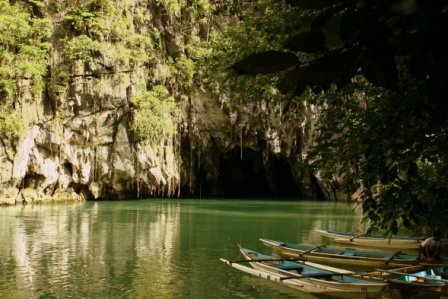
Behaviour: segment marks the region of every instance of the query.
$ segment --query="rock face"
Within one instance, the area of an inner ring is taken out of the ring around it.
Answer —
[[[102,42],[101,54],[85,61],[67,54],[67,42],[80,35],[67,20],[67,15],[74,9],[59,7],[56,12],[42,11],[53,23],[49,64],[49,78],[43,93],[39,96],[31,95],[29,79],[19,81],[20,96],[15,99],[15,108],[21,115],[27,131],[20,141],[0,140],[0,204],[33,203],[48,201],[74,201],[96,199],[121,199],[154,196],[238,196],[320,198],[326,196],[314,175],[297,167],[310,141],[315,114],[311,105],[292,105],[286,113],[283,106],[265,101],[232,106],[232,100],[223,95],[218,97],[204,93],[192,92],[177,85],[176,78],[167,75],[173,67],[167,60],[180,58],[185,51],[185,43],[179,23],[185,19],[186,11],[165,9],[158,1],[135,1],[116,1],[117,15],[130,20],[127,30],[136,36],[157,36],[152,40],[159,45],[150,52],[151,59],[133,59],[123,55],[121,45],[116,41],[127,37],[113,37],[113,29],[99,33],[91,28],[87,34]],[[178,134],[167,136],[155,143],[143,144],[130,128],[133,120],[131,98],[142,89],[147,90],[157,84],[166,85],[179,104]],[[191,32],[201,32],[202,23],[190,27]],[[57,6],[54,1],[48,7]],[[298,122],[297,115],[303,115]]]
[[[0,143],[0,204],[31,203],[46,201],[135,198],[141,196],[173,196],[179,185],[179,163],[176,158],[174,136],[168,136],[156,144],[146,145],[138,142],[130,127],[132,118],[130,98],[138,93],[137,89],[148,90],[147,83],[156,84],[165,78],[160,71],[163,67],[156,63],[149,63],[145,53],[134,53],[129,51],[148,50],[138,45],[128,44],[135,39],[142,39],[141,43],[145,42],[144,36],[153,34],[157,31],[168,32],[177,18],[166,18],[167,11],[155,1],[75,1],[65,6],[56,1],[49,1],[39,12],[52,21],[51,49],[49,53],[49,78],[41,96],[33,95],[30,90],[31,83],[26,80],[18,81],[20,96],[15,99],[15,110],[19,112],[25,124],[26,134],[21,140],[12,142],[7,140]],[[170,44],[149,54],[163,61],[170,52],[183,45],[160,35],[160,43]],[[92,56],[82,58],[78,52],[89,47],[88,41],[98,47],[99,54],[93,50],[87,53]],[[85,42],[76,51],[67,44],[81,36]],[[96,18],[94,23],[89,18]],[[104,26],[99,29],[93,26]],[[87,15],[84,19],[76,19]]]

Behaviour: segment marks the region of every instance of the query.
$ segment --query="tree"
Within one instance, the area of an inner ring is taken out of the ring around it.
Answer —
[[[282,50],[275,49],[249,55],[232,66],[239,74],[261,74],[283,72],[283,76],[278,85],[279,90],[292,96],[299,96],[311,90],[316,103],[323,107],[315,148],[310,154],[310,163],[328,179],[337,178],[348,193],[358,192],[366,216],[374,226],[397,233],[399,227],[432,229],[437,228],[444,230],[448,229],[446,193],[448,184],[447,107],[443,87],[447,84],[448,50],[442,37],[448,26],[448,3],[440,1],[394,0],[313,0],[289,0],[290,7],[297,12],[297,17],[307,20],[285,44]]]
[[[441,38],[448,27],[448,4],[440,1],[394,0],[322,0],[318,1],[298,0],[289,0],[290,5],[300,7],[298,17],[311,19],[307,25],[297,28],[297,32],[285,45],[285,51],[270,51],[250,55],[233,66],[236,71],[247,74],[269,73],[290,68],[279,85],[280,91],[301,94],[307,85],[316,92],[327,91],[333,84],[340,88],[349,83],[351,79],[360,72],[373,85],[394,90],[397,86],[403,68],[416,78],[424,78],[427,82],[428,100],[445,108],[445,103],[440,98],[443,92],[443,84],[448,78],[446,70],[448,59],[446,55],[448,48]],[[303,63],[295,53],[311,53]]]
[[[425,92],[424,84],[411,78],[401,79],[396,91],[391,91],[371,86],[362,78],[356,78],[355,82],[347,86],[342,90],[329,90],[324,96],[316,97],[316,103],[323,109],[317,132],[316,144],[308,156],[312,166],[327,180],[336,180],[342,183],[341,188],[349,194],[356,194],[359,201],[363,206],[364,211],[374,226],[397,233],[399,228],[403,226],[410,229],[437,229],[445,230],[448,226],[448,222],[445,216],[448,208],[445,196],[448,190],[448,171],[447,122],[434,122],[432,106],[421,99]]]

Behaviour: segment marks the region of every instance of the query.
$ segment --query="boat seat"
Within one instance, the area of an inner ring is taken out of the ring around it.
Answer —
[[[334,275],[333,273],[329,273],[321,272],[310,271],[310,272],[301,273],[301,275],[305,277],[316,278],[330,278]]]
[[[295,270],[299,272],[300,273],[303,269],[303,267],[299,265],[283,265],[282,264],[278,265],[278,267],[279,269],[288,271]]]

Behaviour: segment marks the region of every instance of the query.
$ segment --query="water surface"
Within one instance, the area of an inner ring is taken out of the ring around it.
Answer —
[[[0,207],[0,298],[202,298],[294,298],[307,297],[285,287],[239,272],[218,261],[221,257],[232,260],[241,259],[236,243],[255,250],[270,254],[270,250],[259,242],[258,238],[268,238],[290,242],[315,244],[322,243],[322,237],[315,233],[315,229],[328,229],[344,231],[351,231],[358,225],[360,218],[354,214],[349,204],[317,201],[281,202],[276,201],[234,200],[151,200],[104,202],[88,202],[80,204]]]

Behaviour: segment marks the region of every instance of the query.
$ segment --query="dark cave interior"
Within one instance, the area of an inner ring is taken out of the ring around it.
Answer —
[[[200,176],[200,192],[202,196],[229,198],[267,198],[290,199],[297,199],[302,197],[298,183],[294,181],[290,166],[286,158],[271,155],[265,164],[261,153],[248,148],[242,148],[242,156],[239,148],[236,148],[226,153],[220,155],[219,162],[219,175],[217,181],[207,181],[205,173],[202,172]]]

